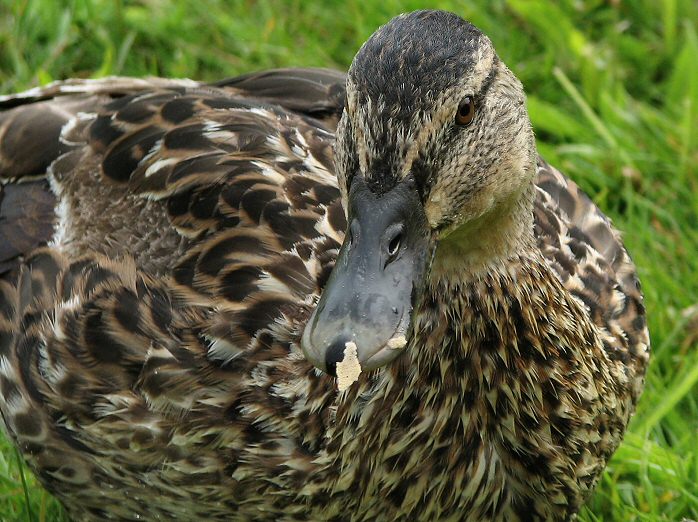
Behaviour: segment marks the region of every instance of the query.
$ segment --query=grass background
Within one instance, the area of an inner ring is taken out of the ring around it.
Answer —
[[[171,76],[213,80],[256,69],[281,66],[325,66],[346,69],[357,49],[376,27],[398,13],[428,6],[451,10],[471,20],[490,36],[503,59],[524,83],[541,154],[577,181],[621,229],[637,264],[646,298],[653,349],[646,390],[624,442],[610,463],[596,491],[579,518],[583,521],[630,521],[698,519],[698,35],[698,3],[694,0],[583,0],[438,1],[429,2],[386,0],[372,4],[366,0],[280,1],[165,0],[113,1],[0,0],[0,94],[71,76],[96,77],[110,74]],[[65,520],[59,505],[39,487],[27,469],[25,489],[17,455],[7,442],[0,440],[0,520]]]

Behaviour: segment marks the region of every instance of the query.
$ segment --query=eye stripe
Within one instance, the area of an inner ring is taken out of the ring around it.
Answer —
[[[497,67],[499,63],[499,59],[495,56],[493,61],[489,72],[478,92],[475,97],[478,99],[482,99],[493,83],[497,72]]]

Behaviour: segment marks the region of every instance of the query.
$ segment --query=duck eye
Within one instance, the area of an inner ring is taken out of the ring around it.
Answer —
[[[469,95],[463,99],[459,105],[457,112],[455,116],[455,122],[457,125],[464,126],[470,124],[474,118],[475,114],[475,107],[474,100]]]

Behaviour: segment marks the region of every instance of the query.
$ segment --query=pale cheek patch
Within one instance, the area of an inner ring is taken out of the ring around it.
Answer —
[[[343,360],[337,363],[336,368],[338,390],[343,391],[357,381],[361,371],[360,363],[358,359],[357,348],[356,344],[350,341],[345,343],[344,356]]]

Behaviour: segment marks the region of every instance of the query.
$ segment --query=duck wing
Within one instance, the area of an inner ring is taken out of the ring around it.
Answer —
[[[22,215],[23,219],[5,219],[0,233],[15,239],[6,242],[0,258],[9,271],[38,244],[48,242],[69,261],[97,255],[111,260],[130,257],[139,273],[165,279],[195,301],[208,301],[229,314],[224,322],[235,330],[215,333],[214,353],[231,338],[238,347],[247,345],[260,329],[274,323],[283,308],[313,301],[331,270],[346,224],[333,171],[332,150],[334,124],[343,107],[344,75],[326,70],[286,69],[243,76],[208,85],[184,80],[141,80],[120,78],[62,82],[1,100],[7,107],[1,150],[5,157],[29,157],[37,142],[48,144],[35,162],[8,164],[1,174],[7,182],[0,212],[5,216]],[[43,175],[49,179],[34,186],[19,183]],[[27,209],[26,201],[31,189],[39,202]],[[23,202],[9,196],[22,189]],[[32,235],[25,233],[31,226],[39,231]]]
[[[289,69],[233,79],[213,85],[182,81],[111,79],[60,83],[0,101],[4,106],[0,150],[4,159],[0,233],[15,238],[1,253],[7,267],[0,283],[0,348],[3,359],[0,410],[7,430],[45,486],[61,498],[74,515],[105,518],[104,503],[112,498],[111,514],[125,518],[155,509],[134,478],[152,476],[173,515],[192,518],[201,497],[220,495],[200,509],[208,516],[224,519],[232,509],[225,496],[244,486],[245,469],[267,475],[271,484],[277,477],[271,446],[288,443],[288,436],[321,440],[321,420],[298,419],[287,410],[298,390],[285,389],[283,383],[306,373],[320,396],[332,388],[331,378],[322,380],[293,348],[303,322],[331,270],[346,224],[332,165],[333,126],[342,109],[344,75],[322,71]],[[18,219],[30,213],[37,231],[30,243],[18,240],[31,227]],[[38,143],[44,143],[32,164],[27,157]],[[111,484],[106,497],[94,491],[102,484]],[[311,456],[300,456],[299,466],[309,466]],[[276,425],[263,424],[273,409]]]
[[[641,392],[649,356],[650,343],[642,294],[636,268],[622,242],[620,234],[613,226],[610,220],[573,181],[539,158],[538,162],[537,195],[534,210],[536,233],[539,248],[568,291],[583,304],[602,333],[606,353],[623,371],[632,377],[633,404]]]
[[[51,239],[56,220],[55,208],[57,201],[46,178],[50,166],[55,159],[75,147],[61,138],[61,133],[68,123],[80,113],[92,113],[115,98],[139,91],[183,84],[194,86],[196,82],[157,79],[107,78],[100,80],[82,80],[76,79],[61,81],[13,95],[0,96],[0,277],[12,279],[16,276],[16,269],[26,254]]]
[[[16,267],[21,257],[56,234],[53,207],[59,207],[54,193],[61,191],[68,200],[70,190],[61,190],[61,185],[70,185],[72,192],[88,195],[71,177],[80,165],[88,164],[103,175],[98,181],[115,181],[122,189],[90,199],[94,209],[107,210],[109,205],[98,198],[105,196],[116,198],[123,194],[159,199],[167,208],[173,223],[182,235],[196,235],[202,226],[221,228],[221,206],[214,203],[217,194],[231,194],[232,188],[216,192],[225,184],[220,180],[233,170],[242,171],[246,164],[254,167],[244,175],[238,175],[237,192],[253,185],[252,172],[276,156],[290,168],[292,162],[299,160],[283,138],[276,142],[278,151],[268,143],[285,133],[290,138],[292,119],[303,120],[306,137],[298,135],[306,147],[315,148],[309,152],[324,170],[331,171],[331,151],[326,139],[313,140],[316,127],[327,134],[333,130],[343,106],[345,77],[342,73],[321,69],[282,69],[236,77],[209,85],[186,80],[111,78],[100,80],[67,80],[11,96],[0,97],[0,116],[0,179],[4,183],[0,198],[0,258],[0,269],[5,273]],[[42,179],[59,156],[53,170],[53,191]],[[136,232],[120,221],[125,233]],[[236,219],[227,216],[226,226]]]
[[[255,72],[217,82],[212,85],[222,88],[234,89],[241,96],[251,98],[273,104],[278,104],[290,110],[324,121],[327,126],[335,128],[344,106],[346,94],[345,88],[346,74],[332,69],[312,68],[301,69],[295,68],[287,68]]]

